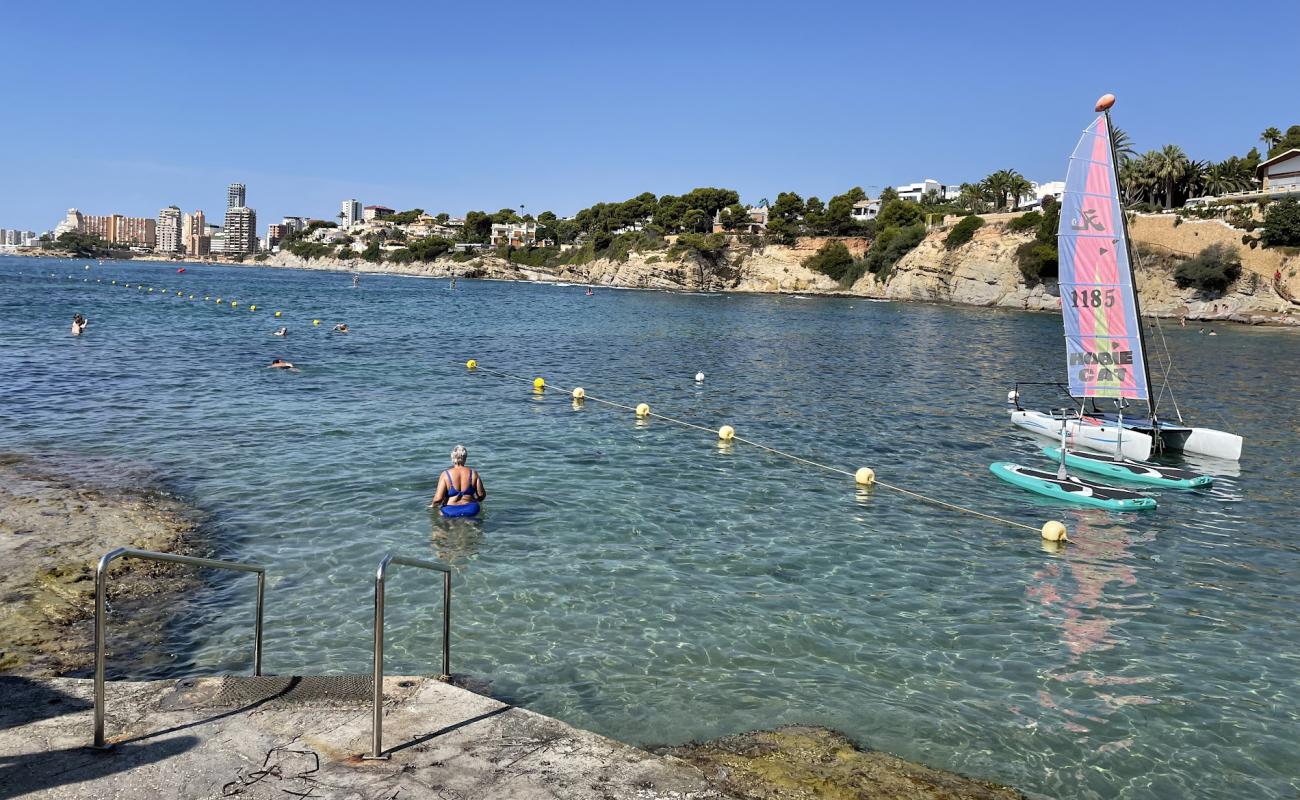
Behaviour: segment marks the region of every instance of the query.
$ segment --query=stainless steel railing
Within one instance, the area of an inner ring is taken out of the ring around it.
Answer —
[[[362,758],[369,760],[390,758],[382,750],[383,655],[384,631],[385,588],[386,572],[390,564],[401,564],[443,573],[443,606],[442,673],[438,679],[445,681],[450,680],[449,657],[451,598],[451,570],[446,566],[432,562],[386,554],[378,565],[375,581],[375,613],[374,624],[372,750]]]
[[[253,675],[261,675],[264,594],[265,590],[265,568],[255,565],[142,550],[131,548],[115,548],[101,557],[96,568],[96,588],[94,633],[95,639],[95,669],[94,684],[95,698],[94,721],[94,748],[107,749],[112,745],[106,745],[104,734],[105,708],[105,676],[106,597],[107,570],[111,563],[118,558],[133,558],[244,572],[257,573],[257,594],[255,628],[254,663]]]

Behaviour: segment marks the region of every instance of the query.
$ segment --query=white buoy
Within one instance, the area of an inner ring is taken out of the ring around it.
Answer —
[[[695,375],[695,381],[698,383],[705,381],[705,376],[703,372],[697,372]]]

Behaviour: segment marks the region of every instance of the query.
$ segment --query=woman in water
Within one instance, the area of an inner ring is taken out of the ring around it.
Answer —
[[[71,334],[74,336],[79,336],[88,324],[88,320],[78,313],[74,315],[71,328]]]
[[[443,516],[474,516],[480,511],[480,503],[485,499],[486,495],[481,479],[476,471],[466,466],[467,450],[463,445],[456,445],[451,452],[452,467],[441,474],[431,507],[440,507]]]

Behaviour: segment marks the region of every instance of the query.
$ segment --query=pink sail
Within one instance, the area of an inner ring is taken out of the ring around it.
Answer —
[[[1070,394],[1076,397],[1124,398],[1149,399],[1145,363],[1122,209],[1118,195],[1108,121],[1102,114],[1084,132],[1071,157],[1062,204],[1058,238],[1060,292],[1065,333]]]

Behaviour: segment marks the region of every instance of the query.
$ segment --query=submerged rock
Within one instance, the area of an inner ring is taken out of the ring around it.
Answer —
[[[669,749],[666,753],[686,761],[699,768],[717,789],[744,800],[994,800],[1024,800],[1025,796],[1014,789],[909,762],[886,753],[861,749],[845,736],[823,727],[791,726],[768,731],[757,731]]]
[[[69,476],[62,468],[0,453],[0,559],[5,565],[0,577],[0,671],[35,676],[86,674],[92,662],[95,563],[105,552],[119,546],[187,554],[194,549],[197,513],[154,489],[113,485],[111,479],[92,487],[87,475]],[[124,653],[156,659],[167,657],[157,647],[166,634],[158,614],[175,608],[173,601],[198,580],[193,568],[127,559],[115,563],[110,572],[110,650],[118,653],[118,666]]]

